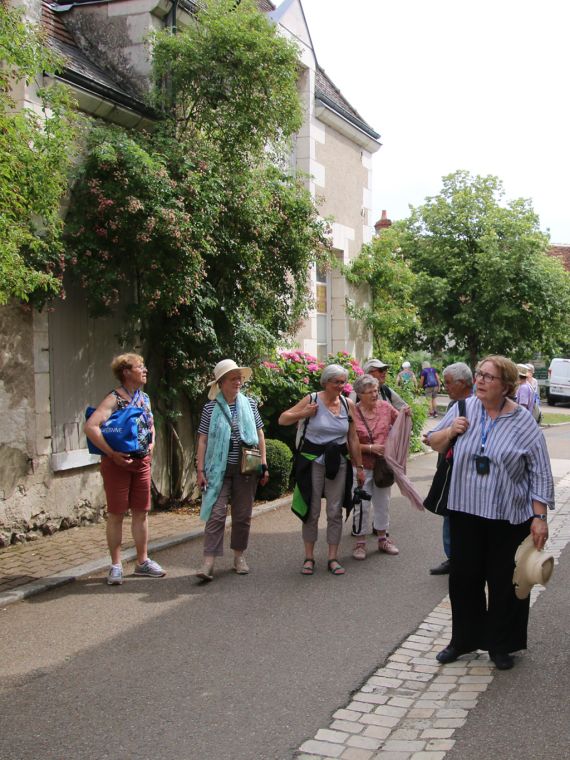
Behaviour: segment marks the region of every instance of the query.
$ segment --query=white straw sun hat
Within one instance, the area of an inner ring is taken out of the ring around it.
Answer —
[[[226,359],[219,362],[215,365],[213,373],[215,378],[208,385],[210,389],[209,391],[208,398],[212,400],[215,399],[219,391],[219,382],[223,376],[232,371],[237,370],[241,372],[244,382],[250,379],[252,372],[251,368],[247,367],[239,367],[234,360]]]
[[[551,578],[554,566],[554,555],[536,549],[531,534],[519,546],[515,555],[515,568],[513,576],[516,598],[527,599],[534,584],[546,585]]]

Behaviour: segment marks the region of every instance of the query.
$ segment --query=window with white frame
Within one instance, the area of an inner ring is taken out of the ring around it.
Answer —
[[[325,361],[331,350],[331,283],[330,272],[323,269],[317,265],[316,270],[315,302],[316,306],[317,338],[317,356],[320,361]]]

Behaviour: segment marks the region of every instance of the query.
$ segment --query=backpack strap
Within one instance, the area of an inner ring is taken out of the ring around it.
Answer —
[[[344,407],[345,411],[346,411],[349,423],[353,422],[352,421],[352,418],[349,410],[348,403],[347,399],[341,394],[339,398],[340,398],[341,402]]]
[[[301,435],[298,446],[295,452],[299,452],[302,448],[305,438],[307,429],[310,419],[309,417],[306,417],[304,421]],[[317,403],[317,392],[309,394],[309,403]]]

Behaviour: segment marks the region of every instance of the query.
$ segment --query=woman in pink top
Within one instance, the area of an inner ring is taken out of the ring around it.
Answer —
[[[373,497],[368,501],[362,500],[361,504],[355,504],[353,515],[353,527],[352,534],[357,537],[353,553],[354,559],[362,560],[366,559],[366,535],[371,532],[370,518],[373,510],[373,523],[378,535],[378,550],[389,555],[398,555],[399,551],[388,535],[389,515],[390,487],[381,488],[375,485],[373,474],[376,457],[384,455],[384,446],[390,430],[399,414],[391,404],[378,398],[378,381],[370,375],[366,374],[359,377],[354,384],[354,389],[360,399],[356,407],[354,421],[361,448],[365,477],[364,490]]]

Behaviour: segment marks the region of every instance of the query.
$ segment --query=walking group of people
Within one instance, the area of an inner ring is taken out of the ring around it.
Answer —
[[[547,509],[554,506],[554,486],[545,439],[527,405],[517,401],[522,367],[501,356],[489,356],[479,363],[474,377],[466,363],[451,364],[442,374],[451,400],[446,414],[425,440],[443,456],[453,443],[454,459],[448,502],[449,513],[442,524],[446,569],[432,569],[433,574],[448,572],[453,621],[451,642],[436,658],[444,665],[475,649],[487,649],[498,668],[512,668],[512,652],[526,647],[529,600],[516,597],[512,581],[516,550],[528,535],[540,551],[548,538]],[[315,551],[322,498],[326,504],[327,571],[338,577],[347,572],[339,559],[343,516],[352,513],[353,559],[366,560],[368,535],[375,533],[378,551],[394,557],[400,553],[389,531],[390,488],[395,479],[412,501],[422,503],[404,474],[409,438],[411,409],[386,382],[388,364],[371,358],[354,385],[354,399],[344,395],[348,371],[336,363],[325,367],[320,377],[322,390],[305,396],[279,416],[279,425],[298,425],[292,509],[301,520],[304,555],[300,570],[307,577],[316,571]],[[228,503],[232,514],[230,543],[237,575],[250,572],[246,558],[253,502],[258,482],[266,483],[269,478],[262,421],[255,400],[241,392],[252,371],[227,358],[216,365],[198,430],[197,481],[202,493],[201,517],[206,521],[203,563],[196,576],[204,582],[213,580],[215,560],[222,555]],[[110,392],[84,425],[87,436],[102,452],[101,470],[108,504],[107,534],[112,563],[107,581],[112,586],[123,582],[120,554],[123,517],[130,509],[137,556],[135,575],[160,578],[166,572],[147,555],[148,532],[147,515],[150,508],[150,466],[154,441],[154,425],[148,397],[142,390],[148,375],[141,355],[125,354],[115,358],[111,367],[121,385]],[[138,450],[127,454],[111,449],[100,428],[116,410],[132,405],[142,408],[138,421]],[[420,378],[429,398],[434,400],[441,385],[436,371],[426,365]],[[458,399],[466,399],[464,416],[459,416]]]

